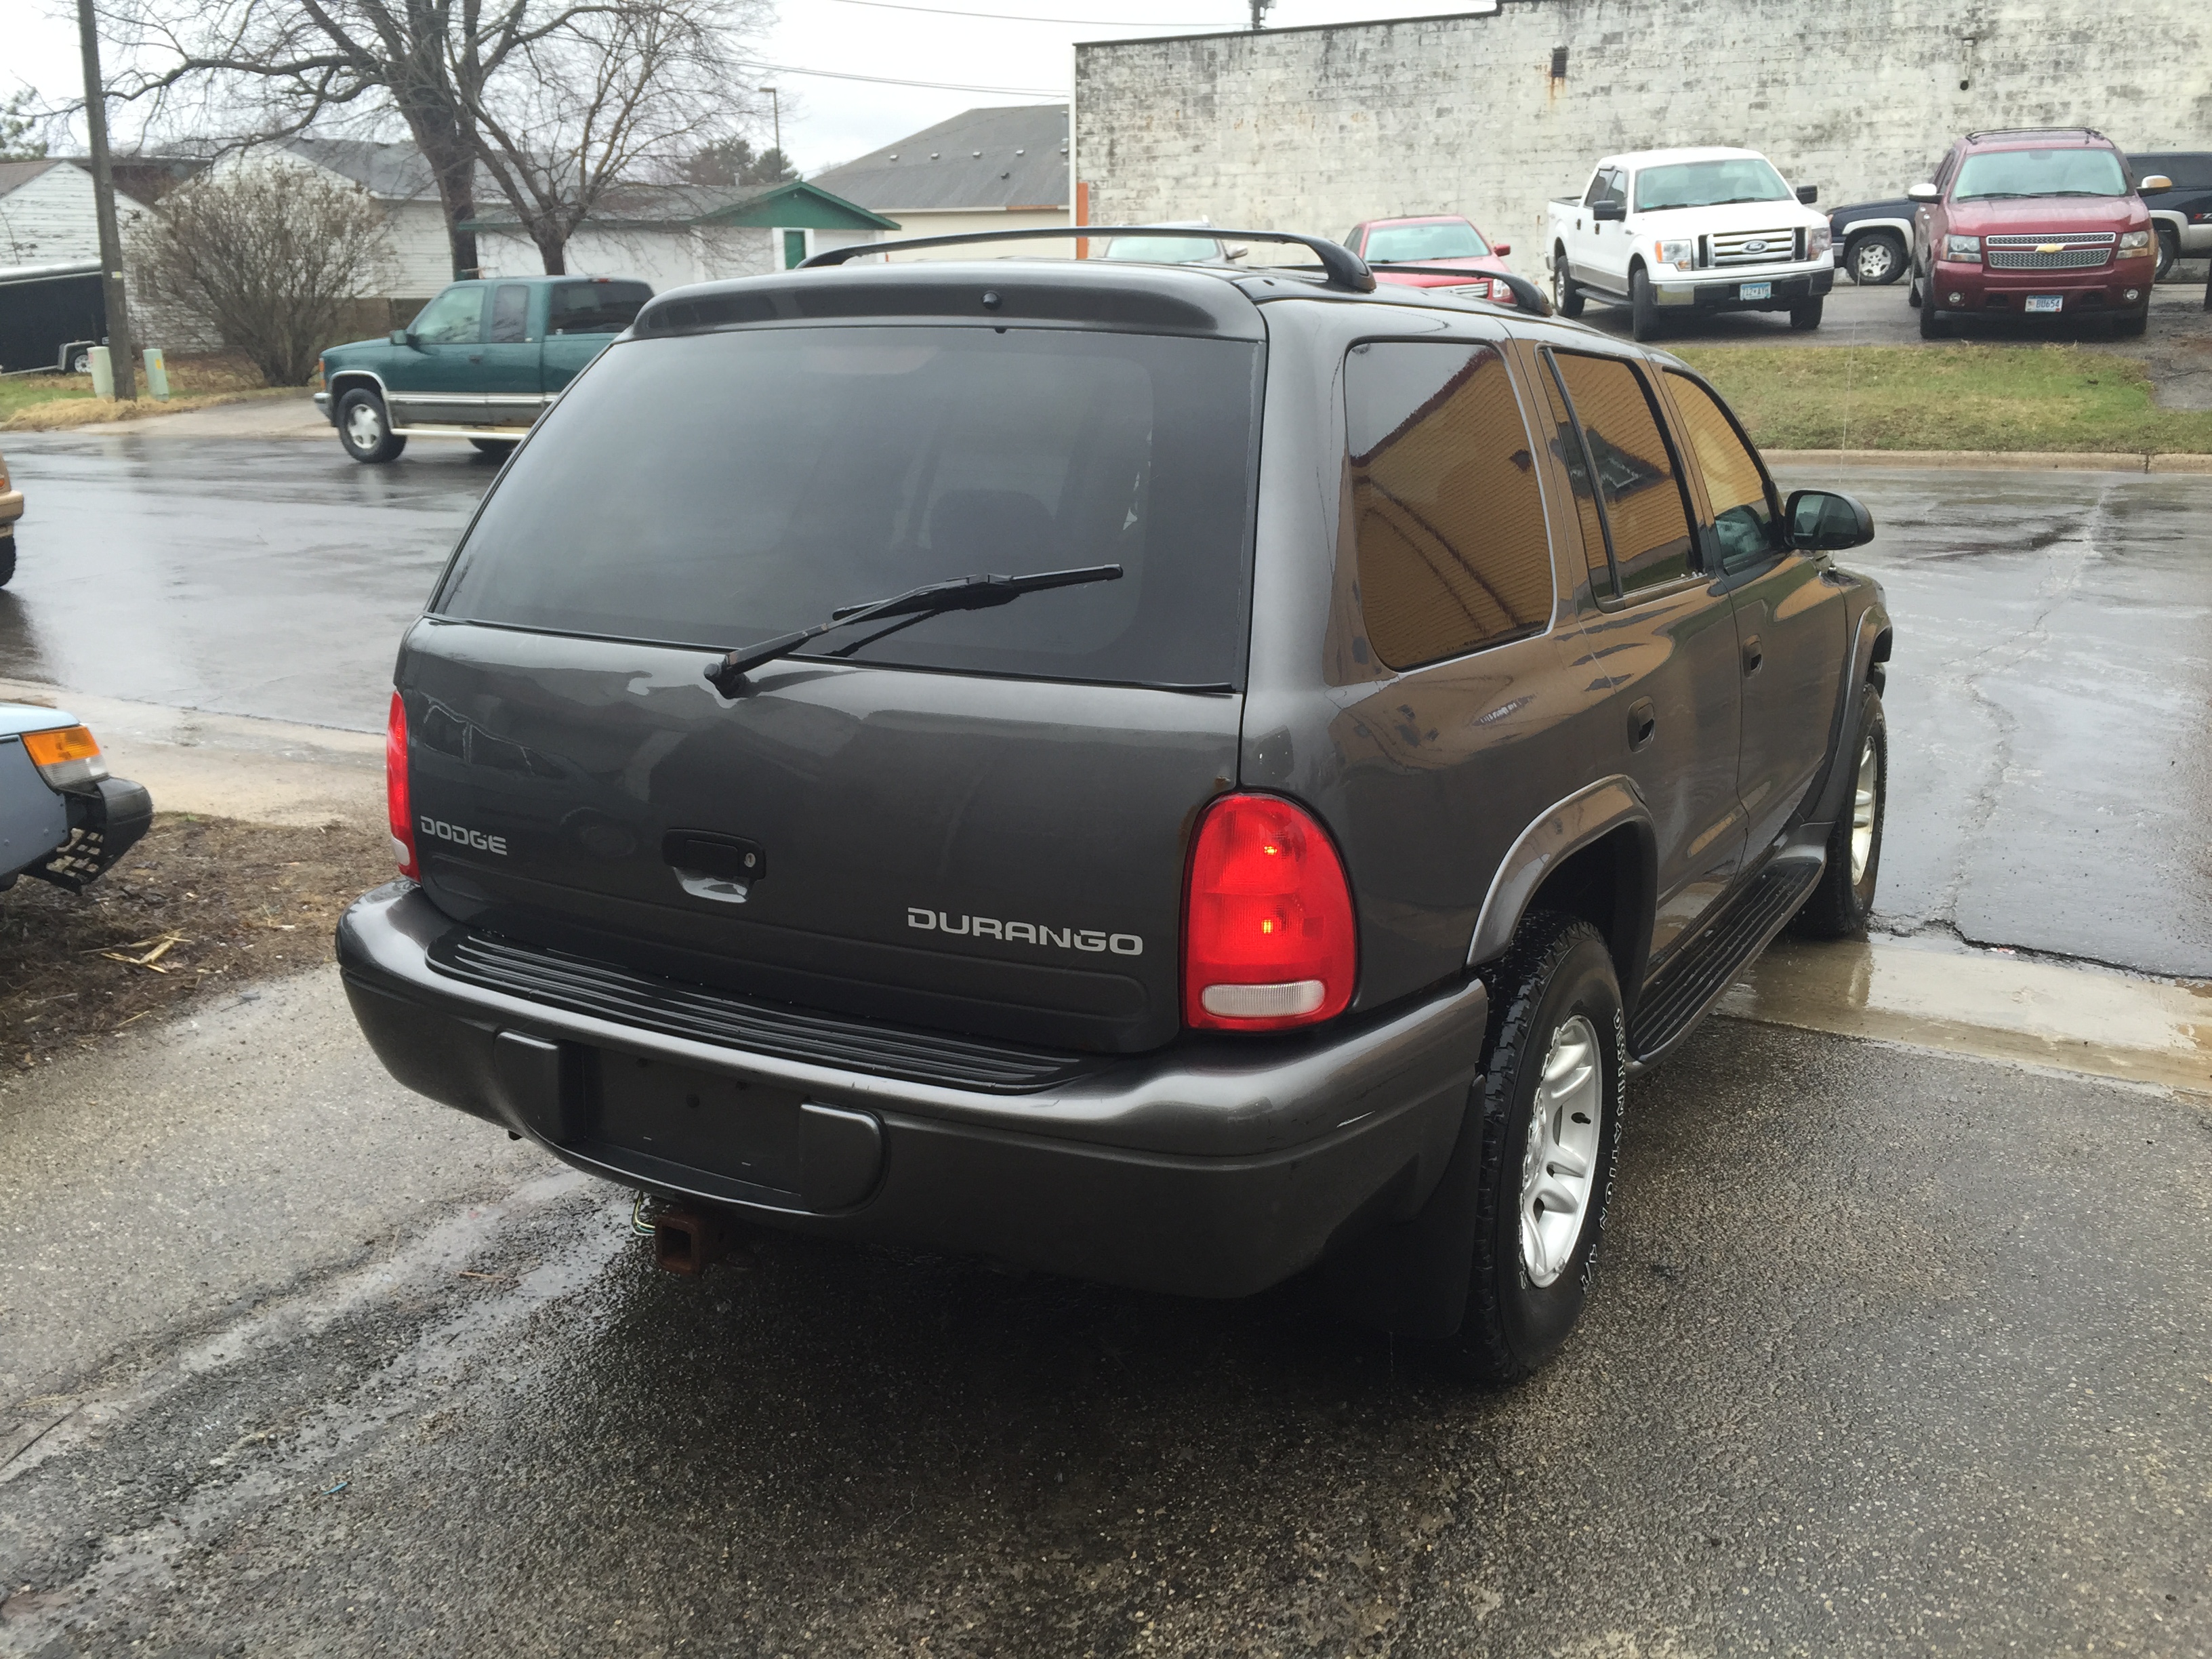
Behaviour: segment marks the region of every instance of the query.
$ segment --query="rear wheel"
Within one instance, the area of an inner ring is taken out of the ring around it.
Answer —
[[[1474,1256],[1463,1321],[1447,1349],[1455,1368],[1475,1380],[1510,1383],[1534,1373],[1562,1347],[1584,1307],[1609,1195],[1625,1085],[1625,1022],[1611,955],[1595,930],[1579,919],[1541,912],[1525,920],[1514,947],[1490,977],[1492,1007],[1487,1060],[1476,1081],[1465,1134],[1480,1133]]]
[[[1866,933],[1876,890],[1886,810],[1887,758],[1886,725],[1880,694],[1870,685],[1863,692],[1850,755],[1853,771],[1845,807],[1831,832],[1826,848],[1826,863],[1819,883],[1795,920],[1796,933],[1820,939],[1857,938]]]
[[[16,567],[16,544],[13,530],[0,537],[0,586],[4,586],[11,580]]]
[[[392,431],[383,402],[373,390],[357,389],[346,392],[340,401],[337,426],[343,447],[352,458],[365,464],[382,464],[396,459],[404,449],[406,439]]]
[[[1905,252],[1901,240],[1890,233],[1871,233],[1850,240],[1846,246],[1844,264],[1856,283],[1861,285],[1882,285],[1896,282],[1905,270]]]
[[[1563,251],[1555,251],[1553,265],[1553,295],[1554,310],[1560,315],[1571,319],[1582,316],[1586,300],[1572,282],[1571,268]]]
[[[1637,342],[1647,342],[1656,337],[1660,328],[1656,300],[1648,275],[1639,267],[1631,272],[1632,335]]]
[[[1816,297],[1792,306],[1790,310],[1790,323],[1792,330],[1808,331],[1817,329],[1821,323],[1824,308],[1824,299]]]

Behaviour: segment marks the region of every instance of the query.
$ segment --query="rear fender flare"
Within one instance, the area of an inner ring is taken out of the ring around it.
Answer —
[[[1480,967],[1505,954],[1529,902],[1548,876],[1577,852],[1625,825],[1634,829],[1644,865],[1643,891],[1653,892],[1656,866],[1656,832],[1649,808],[1633,780],[1617,774],[1601,779],[1553,804],[1525,828],[1509,849],[1494,876],[1477,919],[1467,957],[1469,968]],[[1641,960],[1624,964],[1623,994],[1632,997],[1632,981],[1641,976]]]

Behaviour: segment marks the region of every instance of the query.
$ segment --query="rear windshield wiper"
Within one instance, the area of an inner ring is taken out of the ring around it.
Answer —
[[[951,611],[988,608],[1009,603],[1029,592],[1120,580],[1125,573],[1119,564],[1011,575],[980,574],[923,585],[884,599],[837,608],[827,622],[732,650],[706,673],[708,679],[726,696],[734,696],[750,671],[789,653],[820,634],[866,621],[891,617],[922,617]]]

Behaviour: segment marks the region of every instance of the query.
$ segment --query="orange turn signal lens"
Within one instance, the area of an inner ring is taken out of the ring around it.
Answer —
[[[26,733],[21,739],[27,753],[48,783],[58,788],[96,780],[108,775],[98,743],[88,728],[82,725]]]

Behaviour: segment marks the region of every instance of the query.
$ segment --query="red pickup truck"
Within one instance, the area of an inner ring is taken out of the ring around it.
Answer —
[[[1906,194],[1916,204],[1910,304],[1919,308],[1923,338],[1942,338],[1954,319],[1984,315],[2095,319],[2119,335],[2142,334],[2158,258],[2154,227],[2142,196],[2171,187],[2166,178],[2151,174],[2131,189],[2126,158],[2105,136],[2086,128],[1972,132],[1955,143],[1931,179],[1911,186]]]

